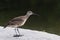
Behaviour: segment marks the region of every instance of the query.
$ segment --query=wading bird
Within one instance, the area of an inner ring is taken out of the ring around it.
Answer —
[[[33,15],[39,15],[37,14],[36,14],[31,11],[27,11],[26,15],[23,16],[19,16],[14,18],[7,23],[4,27],[4,28],[9,27],[14,27],[15,29],[16,35],[14,35],[14,37],[18,37],[21,36],[18,29],[18,27],[22,27],[30,16]],[[19,34],[17,34],[18,32]]]

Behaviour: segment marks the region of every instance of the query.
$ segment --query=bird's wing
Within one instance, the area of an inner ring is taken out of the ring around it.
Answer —
[[[21,22],[25,20],[22,19],[17,17],[15,18],[14,18],[8,22],[5,26],[5,27],[9,25],[20,25],[18,24],[23,23]]]

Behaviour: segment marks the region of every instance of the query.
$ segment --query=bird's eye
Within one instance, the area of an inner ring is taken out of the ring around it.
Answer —
[[[29,13],[31,13],[30,11]]]

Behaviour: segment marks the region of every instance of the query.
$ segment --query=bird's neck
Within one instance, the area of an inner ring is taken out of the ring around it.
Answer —
[[[32,15],[24,15],[28,18]]]

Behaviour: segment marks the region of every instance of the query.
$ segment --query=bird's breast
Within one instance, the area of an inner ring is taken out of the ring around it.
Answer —
[[[26,20],[22,20],[24,21],[20,24],[19,25],[19,26],[23,26],[25,23],[27,19],[24,19]]]

